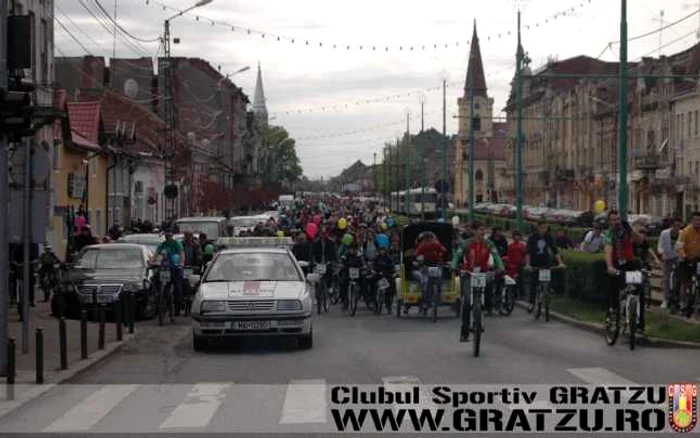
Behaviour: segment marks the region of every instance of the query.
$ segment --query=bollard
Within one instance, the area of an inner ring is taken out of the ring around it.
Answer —
[[[135,296],[131,291],[128,295],[129,317],[129,334],[133,334],[134,332],[135,316],[136,315],[135,308]]]
[[[95,288],[92,292],[93,316],[93,321],[97,321],[98,319],[98,312],[97,291],[97,287],[95,287]]]
[[[115,319],[116,331],[117,341],[122,341],[123,335],[122,328],[123,330],[122,321],[122,300],[117,300],[115,303]]]
[[[60,366],[61,370],[66,370],[68,367],[67,362],[67,344],[66,325],[65,318],[61,317],[59,321],[59,338],[60,360]]]
[[[99,317],[99,324],[98,345],[98,349],[103,350],[105,347],[105,310],[103,306],[98,309]]]
[[[36,384],[44,384],[44,361],[43,330],[42,328],[36,328],[36,343],[35,347],[36,369]]]
[[[81,344],[81,359],[88,359],[87,334],[87,311],[83,309],[81,312],[80,332]]]
[[[16,342],[14,338],[9,338],[7,345],[7,384],[12,386],[15,382],[16,366]]]

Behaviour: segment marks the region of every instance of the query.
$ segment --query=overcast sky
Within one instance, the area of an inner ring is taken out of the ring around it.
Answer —
[[[182,42],[171,47],[173,56],[201,57],[228,74],[248,65],[253,68],[232,78],[253,99],[256,65],[261,62],[268,108],[274,124],[283,125],[297,141],[297,151],[307,177],[333,176],[359,158],[370,165],[375,151],[379,162],[383,141],[392,141],[406,129],[406,112],[411,114],[410,132],[420,131],[420,94],[422,89],[425,103],[425,126],[442,130],[442,78],[447,78],[447,133],[456,134],[457,99],[463,92],[473,22],[476,18],[489,93],[495,100],[495,117],[506,102],[515,65],[517,3],[522,5],[522,42],[537,69],[552,54],[560,60],[582,54],[598,58],[609,43],[619,41],[619,0],[444,0],[418,1],[394,0],[357,0],[350,2],[319,0],[218,0],[172,22],[171,33]],[[163,20],[176,13],[159,5],[185,9],[197,0],[177,0],[157,2],[146,0],[117,0],[117,22],[136,37],[148,40],[162,34]],[[56,0],[56,15],[93,55],[112,56],[113,38],[80,3],[96,11],[96,0]],[[662,8],[666,25],[698,10],[698,1],[672,0],[631,0],[628,13],[629,37],[659,29]],[[673,54],[698,42],[696,32],[700,27],[700,13],[692,17],[661,32],[630,42],[629,61],[645,56],[657,56],[661,38],[661,54]],[[141,43],[141,48],[117,38],[116,57],[156,56],[159,43]],[[79,56],[87,53],[57,25],[56,30],[56,56]],[[600,58],[611,61],[619,59],[619,47],[615,42]],[[112,14],[116,0],[98,0]],[[360,101],[388,98],[382,102],[356,104]]]

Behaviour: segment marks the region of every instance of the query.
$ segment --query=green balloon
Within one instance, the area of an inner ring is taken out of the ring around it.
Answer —
[[[345,234],[342,239],[342,243],[347,246],[351,245],[353,242],[353,236],[350,234]]]

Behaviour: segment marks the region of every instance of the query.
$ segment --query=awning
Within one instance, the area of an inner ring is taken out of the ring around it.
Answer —
[[[94,151],[100,151],[101,147],[80,134],[74,130],[71,131],[72,138],[72,142],[76,145],[89,150]]]

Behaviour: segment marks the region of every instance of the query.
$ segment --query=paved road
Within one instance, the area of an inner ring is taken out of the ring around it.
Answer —
[[[568,327],[559,323],[535,321],[519,308],[508,318],[488,317],[481,358],[472,357],[471,344],[458,343],[458,321],[445,309],[444,318],[436,323],[416,317],[399,319],[388,315],[378,317],[361,308],[355,318],[349,318],[333,307],[330,314],[315,318],[315,344],[312,351],[297,351],[294,342],[243,343],[235,346],[225,345],[206,353],[195,353],[191,347],[191,337],[184,318],[177,327],[149,327],[150,333],[105,364],[81,376],[77,381],[55,388],[47,395],[0,420],[0,436],[24,432],[44,436],[48,433],[69,432],[71,437],[101,433],[120,433],[132,436],[149,433],[165,433],[185,436],[189,433],[263,432],[269,436],[292,432],[329,434],[332,421],[328,412],[328,394],[330,386],[342,384],[374,385],[395,388],[402,383],[433,384],[516,384],[520,385],[569,384],[619,384],[700,381],[700,352],[691,350],[639,348],[631,353],[624,345],[609,348],[600,336]]]

